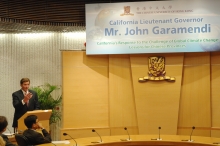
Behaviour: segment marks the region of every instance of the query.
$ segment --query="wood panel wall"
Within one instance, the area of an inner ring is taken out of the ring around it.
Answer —
[[[211,111],[210,84],[210,53],[186,53],[184,59],[184,65],[182,85],[181,99],[180,103],[179,122],[178,126],[179,126],[178,134],[184,134],[190,133],[191,129],[192,125],[193,126],[197,127],[194,134],[202,136],[210,136],[210,130],[206,130],[211,127]]]
[[[159,125],[161,128],[161,134],[176,134],[177,132],[178,115],[179,109],[180,92],[181,86],[181,82],[183,62],[183,54],[150,54],[146,55],[131,55],[130,59],[131,61],[132,75],[133,83],[133,87],[137,112],[138,125],[139,129],[139,134],[157,134]],[[150,81],[143,83],[139,83],[137,79],[148,75],[148,57],[153,56],[151,55],[158,56],[163,56],[167,59],[165,60],[166,64],[165,68],[167,76],[174,77],[176,78],[176,82],[158,81]]]
[[[124,126],[128,128],[130,134],[157,134],[159,125],[161,128],[161,134],[169,134],[189,135],[193,126],[197,127],[192,135],[220,137],[220,106],[218,106],[220,99],[220,90],[218,89],[220,84],[220,53],[185,53],[126,55],[102,55],[86,56],[85,52],[81,51],[62,51],[63,77],[63,125],[60,133],[66,132],[75,138],[93,136],[97,134],[90,132],[94,128],[102,135],[125,135]],[[138,78],[143,77],[148,75],[148,56],[164,56],[166,60],[165,67],[167,77],[168,76],[177,78],[175,82],[159,81],[150,81],[143,83],[138,82]],[[60,139],[66,139],[62,135]]]
[[[216,137],[220,137],[220,105],[219,107],[220,99],[220,52],[210,53],[211,59],[211,77],[210,81],[211,89],[211,117],[212,115],[211,122],[212,127],[211,134],[212,136]]]

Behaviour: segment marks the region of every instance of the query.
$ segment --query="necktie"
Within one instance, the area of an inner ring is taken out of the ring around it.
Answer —
[[[27,102],[27,108],[29,105],[29,99]]]
[[[27,108],[29,104],[29,99],[26,104],[27,104]],[[25,94],[26,96],[27,92],[25,92]]]

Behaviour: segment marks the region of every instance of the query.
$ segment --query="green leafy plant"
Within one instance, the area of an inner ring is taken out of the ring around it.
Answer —
[[[52,113],[49,122],[51,123],[49,124],[56,123],[61,120],[61,113],[60,108],[62,101],[62,95],[60,95],[56,98],[52,97],[52,92],[60,89],[59,86],[51,85],[49,83],[45,83],[47,84],[35,87],[32,87],[31,90],[34,90],[38,95],[38,99],[40,104],[40,108],[43,110],[45,110],[52,109]]]

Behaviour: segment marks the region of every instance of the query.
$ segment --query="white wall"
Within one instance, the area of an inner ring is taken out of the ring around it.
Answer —
[[[85,41],[85,33],[84,28],[80,28],[83,30],[81,32],[77,31],[73,33],[40,33],[18,34],[0,34],[0,102],[0,115],[6,116],[9,122],[8,128],[13,131],[11,126],[12,124],[14,109],[12,105],[12,93],[20,89],[20,85],[19,82],[21,78],[26,77],[30,78],[31,82],[31,86],[37,86],[42,85],[45,83],[49,83],[55,85],[62,85],[62,81],[61,76],[62,76],[61,67],[61,50],[80,50],[85,49],[83,44]],[[57,132],[52,134],[54,141],[58,139],[59,128],[56,128]]]

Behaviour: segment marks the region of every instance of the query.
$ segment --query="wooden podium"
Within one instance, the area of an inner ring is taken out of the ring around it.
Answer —
[[[23,131],[27,129],[27,128],[24,123],[24,120],[27,116],[32,115],[36,115],[38,118],[40,124],[41,122],[43,126],[48,132],[50,128],[49,127],[49,121],[52,111],[53,110],[35,110],[33,111],[29,111],[25,113],[22,117],[18,119],[18,133],[23,133]]]

